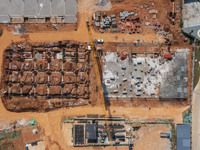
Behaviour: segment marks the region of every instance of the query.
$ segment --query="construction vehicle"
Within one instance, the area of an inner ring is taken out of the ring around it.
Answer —
[[[89,37],[91,48],[91,52],[92,58],[94,65],[96,78],[98,82],[98,87],[100,95],[102,102],[103,107],[104,109],[105,115],[106,127],[109,140],[110,145],[112,150],[114,149],[113,146],[111,135],[111,132],[108,121],[108,109],[107,111],[106,106],[103,92],[102,81],[101,83],[100,69],[99,67],[97,51],[96,50],[93,42],[92,35],[90,28],[90,24],[89,23],[88,18],[86,18],[86,23],[88,30]]]
[[[163,138],[170,138],[170,133],[160,133],[160,137]]]

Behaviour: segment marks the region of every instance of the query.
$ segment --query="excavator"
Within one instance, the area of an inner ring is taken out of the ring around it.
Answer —
[[[100,70],[98,60],[98,54],[95,48],[92,37],[92,33],[90,27],[89,21],[87,17],[86,19],[86,23],[88,30],[89,37],[91,49],[91,53],[92,59],[94,63],[95,73],[98,84],[99,93],[102,101],[102,103],[104,110],[105,115],[106,127],[109,140],[111,150],[115,150],[114,149],[111,136],[111,132],[108,121],[109,117],[108,119],[109,114],[107,108],[106,109],[105,99],[104,97],[102,84],[101,79]]]

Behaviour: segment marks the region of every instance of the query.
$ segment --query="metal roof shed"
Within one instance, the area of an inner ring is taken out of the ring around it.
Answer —
[[[74,141],[75,145],[78,144],[84,144],[84,126],[82,125],[75,125],[73,128],[74,133],[73,137],[74,135]]]
[[[0,16],[0,23],[9,23],[10,21],[10,17],[8,16]]]
[[[9,11],[10,1],[6,0],[1,0],[0,5],[0,23],[9,23],[10,22]]]
[[[85,139],[88,139],[88,143],[96,143],[97,141],[97,129],[96,124],[86,124],[85,129]]]
[[[9,11],[10,1],[6,0],[1,0],[0,3],[0,16],[8,16],[9,15]]]
[[[68,16],[76,16],[77,12],[77,1],[75,0],[66,0],[65,9],[65,15]]]
[[[51,3],[50,5],[50,0],[38,0],[38,4],[37,9],[38,7],[37,12],[38,18],[41,18],[50,17],[51,13],[50,15],[50,9]]]
[[[56,16],[64,16],[65,14],[65,0],[52,0],[51,5],[51,15]]]
[[[37,14],[36,15],[37,9],[37,1],[35,0],[24,0],[24,17],[26,17],[35,18]]]
[[[190,124],[177,124],[177,150],[190,150]]]
[[[65,19],[65,23],[76,23],[77,21],[77,17],[75,16],[66,16],[64,17]]]
[[[10,12],[10,16],[13,17],[22,17],[24,13],[24,4],[23,0],[11,0],[9,12]]]

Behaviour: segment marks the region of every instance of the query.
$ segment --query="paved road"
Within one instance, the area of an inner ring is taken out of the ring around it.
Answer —
[[[193,101],[192,110],[193,108],[192,113],[192,150],[200,150],[200,81],[199,79],[198,83],[193,92]]]

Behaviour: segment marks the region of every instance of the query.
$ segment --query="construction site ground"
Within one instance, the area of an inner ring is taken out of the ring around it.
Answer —
[[[0,134],[3,135],[7,138],[1,140],[1,146],[4,145],[5,145],[6,148],[8,148],[8,145],[14,145],[14,149],[12,150],[19,149],[25,149],[25,145],[26,143],[30,143],[41,140],[40,138],[43,136],[44,132],[42,128],[38,125],[33,125],[35,126],[30,125],[22,127],[5,132],[5,134],[3,133]],[[9,138],[9,133],[12,133],[14,136],[11,138]],[[37,130],[37,134],[33,133],[33,130]],[[43,150],[45,149],[40,149]],[[44,142],[43,143],[44,145]]]
[[[160,133],[170,133],[171,128],[169,124],[144,124],[136,131],[135,132],[134,146],[134,150],[144,150],[148,149],[153,150],[153,149],[166,150],[170,150],[171,143],[169,138],[160,138]],[[62,127],[62,131],[67,144],[72,147],[73,147],[72,136],[72,124],[70,123],[63,123]],[[119,146],[121,147],[115,147],[116,149],[125,150],[128,148],[124,146]],[[95,149],[102,149],[97,147],[96,148],[88,147],[86,148],[90,150]],[[78,149],[87,149],[83,147],[78,147],[80,148],[75,148]],[[105,147],[104,149],[109,149],[109,147]]]
[[[7,111],[3,104],[1,100],[0,105],[0,111],[1,109],[0,118],[2,125],[5,120],[15,120],[21,118],[30,119],[35,118],[36,120],[44,131],[44,135],[40,137],[44,139],[46,146],[46,150],[54,150],[77,149],[81,148],[74,148],[66,142],[65,134],[66,134],[62,127],[62,122],[63,117],[78,115],[97,114],[104,114],[104,109],[101,103],[100,96],[96,93],[93,97],[89,97],[96,102],[95,106],[91,105],[71,108],[62,108],[49,112],[28,112],[16,113]],[[112,8],[118,7],[122,7],[124,5],[129,6],[129,0],[125,0],[121,3],[116,3],[112,0],[112,7],[110,3],[104,7],[96,6],[98,0],[78,0],[78,19],[77,32],[73,29],[69,31],[65,30],[61,30],[53,31],[52,29],[47,31],[36,31],[30,26],[28,30],[32,31],[25,35],[15,35],[9,31],[5,25],[0,25],[3,29],[3,34],[0,38],[0,60],[4,60],[3,59],[3,52],[6,48],[12,41],[15,42],[27,41],[28,42],[49,42],[63,40],[76,40],[80,42],[89,42],[88,30],[85,24],[85,17],[91,18],[92,13],[96,11],[108,11]],[[182,113],[190,107],[187,103],[180,101],[166,101],[162,102],[154,101],[141,101],[143,102],[135,101],[132,102],[128,101],[120,101],[118,102],[110,102],[108,107],[110,115],[114,117],[121,116],[127,117],[133,120],[137,120],[154,119],[160,118],[165,119],[173,119],[175,123],[182,123]],[[154,39],[154,43],[160,43],[164,42],[164,36],[153,33],[134,34],[134,35],[119,33],[106,33],[102,34],[92,30],[93,38],[98,39],[104,39],[105,42],[108,43],[106,51],[115,51],[112,45],[107,42],[113,42],[114,45],[117,42],[122,43],[131,43],[135,42],[139,39],[146,43],[152,43],[152,39]],[[177,40],[174,44],[178,47],[181,45],[181,49],[185,47],[191,49],[188,43],[183,42],[183,38],[177,35],[181,34],[181,30],[178,23],[170,28]],[[160,0],[155,2],[159,4],[157,7],[161,12],[170,6],[170,0]],[[147,138],[145,143],[151,143],[153,139]],[[147,148],[138,146],[136,150],[142,150]],[[81,149],[103,149],[101,148],[97,148],[87,147]],[[97,83],[94,79],[91,83],[96,86]],[[152,136],[156,138],[155,141],[157,136],[153,131]],[[127,147],[119,147],[118,149],[127,149]],[[191,56],[188,61],[191,67]],[[94,70],[91,70],[91,74],[94,74]],[[192,78],[189,78],[189,84]],[[92,92],[95,93],[95,87]],[[168,20],[164,16],[163,19]],[[109,149],[109,147],[105,147],[105,149]],[[2,61],[0,63],[2,67]],[[2,75],[2,69],[0,72]],[[190,72],[192,70],[187,70]],[[137,2],[141,2],[137,0]],[[161,141],[157,141],[158,143]],[[156,148],[152,148],[152,150]]]

